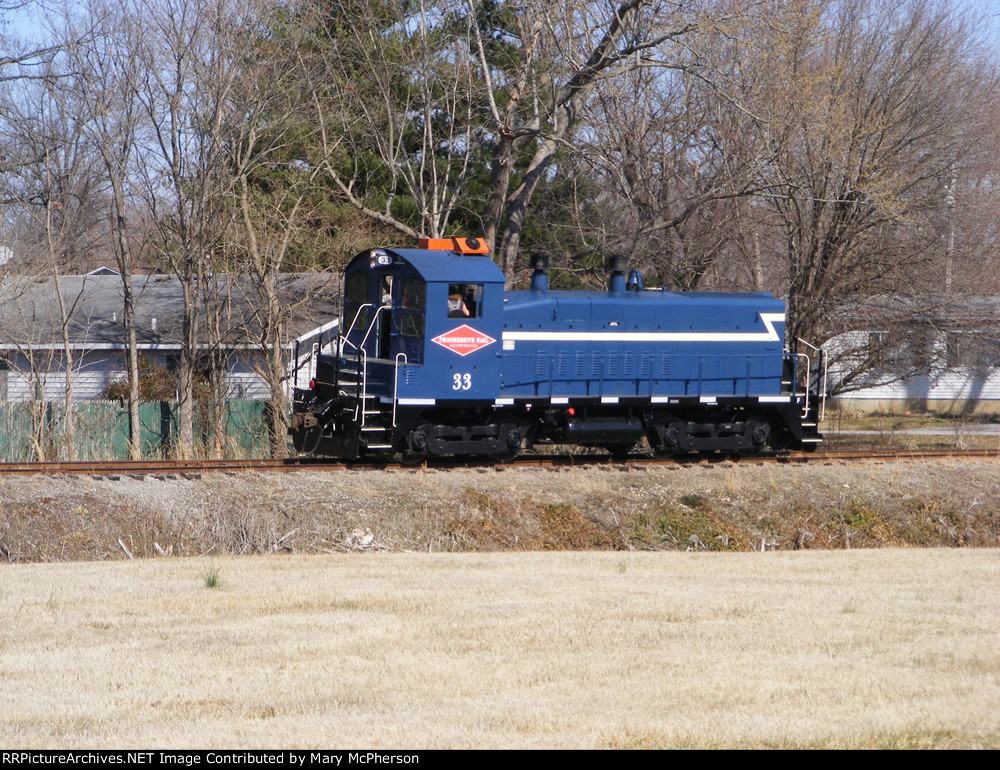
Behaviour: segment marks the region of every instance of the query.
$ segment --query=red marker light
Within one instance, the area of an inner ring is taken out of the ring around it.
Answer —
[[[567,413],[570,417],[571,416],[575,415],[575,409],[571,407],[567,409]]]
[[[316,380],[312,378],[309,382],[309,388],[310,390],[315,389],[316,385]]]

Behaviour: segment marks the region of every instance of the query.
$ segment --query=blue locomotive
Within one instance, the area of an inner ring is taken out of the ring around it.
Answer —
[[[765,293],[685,293],[643,289],[637,272],[626,277],[623,260],[612,258],[608,291],[548,291],[545,259],[535,259],[530,289],[505,292],[503,275],[479,239],[422,239],[417,249],[375,249],[358,254],[345,268],[341,331],[328,353],[317,352],[315,374],[307,389],[295,388],[290,432],[297,451],[351,459],[372,456],[486,455],[503,458],[540,443],[601,447],[620,457],[644,440],[655,453],[709,452],[756,453],[768,448],[813,448],[822,440],[817,428],[820,400],[808,386],[815,367],[799,365],[808,358],[784,353],[784,303]]]

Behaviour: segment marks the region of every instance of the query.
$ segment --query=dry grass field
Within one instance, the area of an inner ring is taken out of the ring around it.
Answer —
[[[738,747],[1000,747],[1000,551],[993,549],[856,549],[761,553],[606,552],[299,555],[0,565],[0,745],[7,747],[256,747],[405,748],[568,747],[579,748]]]

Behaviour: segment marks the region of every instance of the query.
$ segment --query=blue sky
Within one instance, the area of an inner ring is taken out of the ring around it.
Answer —
[[[60,15],[66,8],[77,4],[77,0],[0,0],[0,57],[9,52],[2,50],[3,38],[9,36],[17,37],[23,40],[37,40],[41,35],[44,19],[49,15]],[[947,0],[956,8],[963,9],[982,14],[985,27],[983,31],[987,40],[992,41],[995,50],[1000,54],[1000,0]],[[20,6],[11,10],[10,6]]]
[[[5,32],[9,31],[20,37],[33,37],[38,34],[40,20],[44,18],[45,12],[40,7],[43,3],[49,7],[51,13],[58,13],[62,9],[74,3],[63,0],[0,0],[0,8],[26,2],[25,8],[12,11],[0,11],[2,19],[1,23]],[[1000,0],[949,0],[955,7],[984,12],[989,34],[1000,50]]]

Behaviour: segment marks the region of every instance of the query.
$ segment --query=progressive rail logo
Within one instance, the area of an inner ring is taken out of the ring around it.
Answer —
[[[431,339],[432,341],[463,357],[494,343],[495,339],[467,325],[463,325]]]

